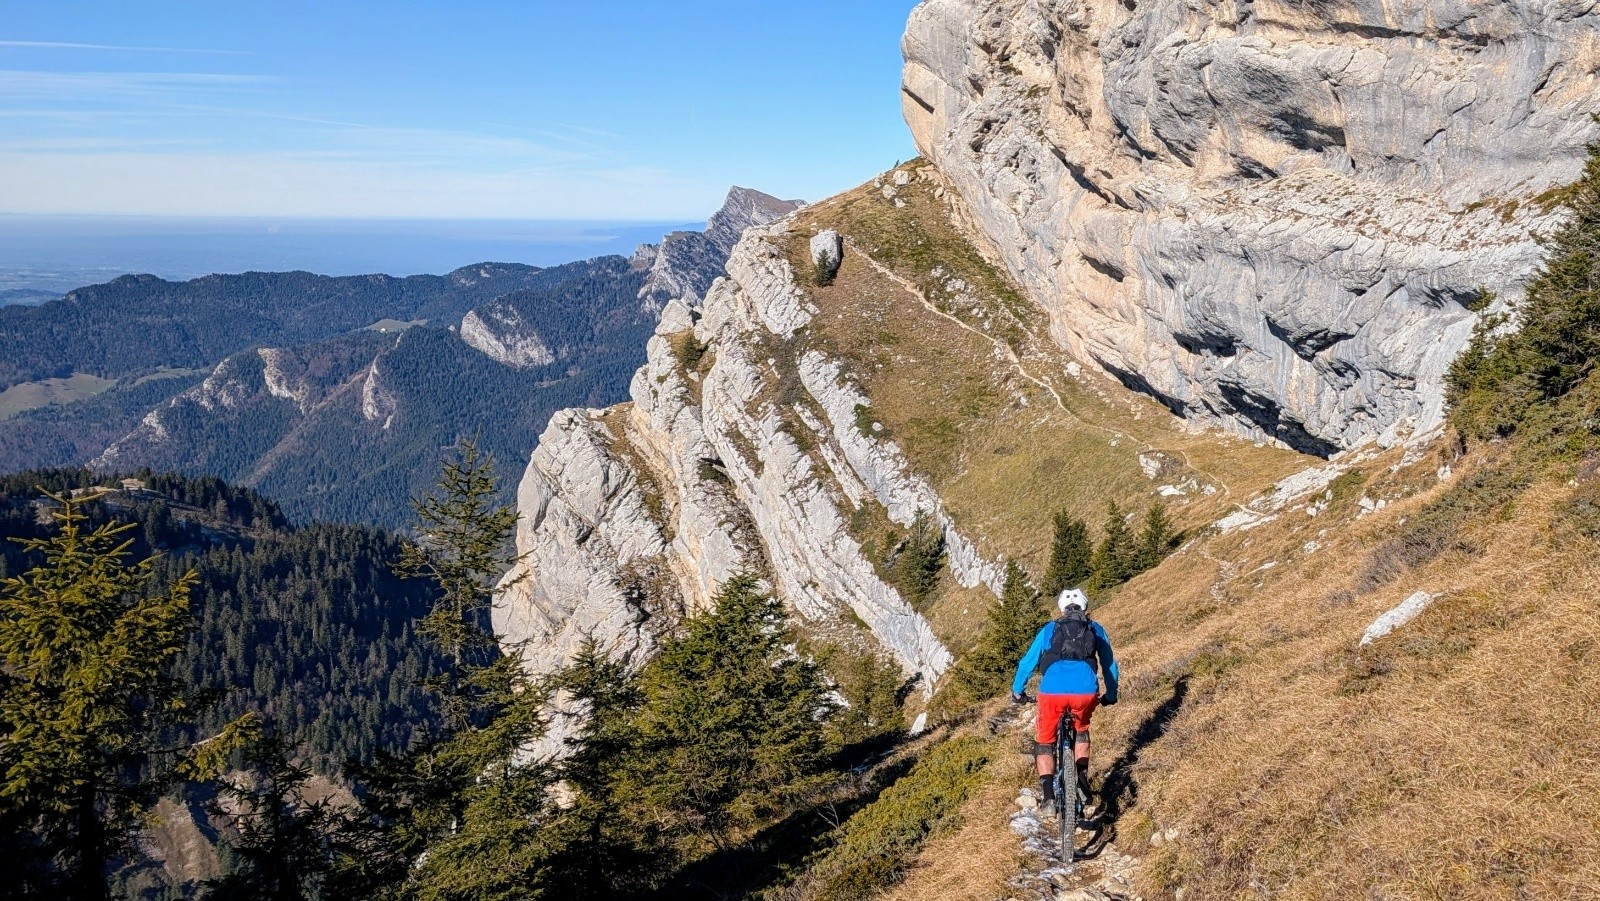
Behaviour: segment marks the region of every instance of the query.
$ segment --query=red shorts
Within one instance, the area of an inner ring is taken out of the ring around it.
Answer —
[[[1055,740],[1056,729],[1063,714],[1070,710],[1073,717],[1073,726],[1079,733],[1088,731],[1092,713],[1098,702],[1097,694],[1050,694],[1040,693],[1037,697],[1038,709],[1036,729],[1036,741],[1041,744],[1052,744]]]

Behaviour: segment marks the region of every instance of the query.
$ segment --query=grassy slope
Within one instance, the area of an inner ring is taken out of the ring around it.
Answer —
[[[1125,673],[1125,702],[1097,717],[1097,768],[1119,801],[1117,845],[1140,855],[1144,897],[1227,898],[1244,896],[1429,898],[1578,897],[1600,885],[1600,677],[1594,665],[1600,625],[1594,540],[1573,531],[1567,494],[1593,491],[1583,472],[1546,474],[1508,506],[1476,504],[1414,567],[1398,559],[1397,540],[1429,526],[1428,505],[1474,493],[1472,474],[1498,465],[1482,453],[1451,462],[1442,443],[1408,464],[1398,450],[1358,466],[1314,517],[1299,506],[1253,531],[1198,537],[1168,561],[1113,594],[1097,614],[1117,639]],[[1037,572],[1047,545],[1050,513],[1067,508],[1097,524],[1107,498],[1143,507],[1155,486],[1137,471],[1137,451],[1154,447],[1187,462],[1186,473],[1222,488],[1216,496],[1193,494],[1172,507],[1180,525],[1201,526],[1311,461],[1224,437],[1182,432],[1156,407],[1098,378],[1067,379],[1026,309],[1010,303],[1002,282],[948,223],[930,182],[901,187],[899,209],[869,185],[803,211],[791,249],[798,271],[806,272],[804,242],[817,227],[837,227],[853,245],[833,287],[808,289],[823,314],[808,338],[846,360],[874,402],[870,420],[881,421],[988,554],[1014,554]],[[1026,758],[1019,752],[991,765],[992,783],[969,800],[960,829],[932,840],[893,897],[999,898],[1020,863],[1006,820],[1014,788],[1027,783]],[[946,587],[930,612],[937,628],[957,646],[980,623],[986,597]],[[1419,589],[1441,594],[1418,619],[1363,650],[1356,643],[1371,620]],[[862,251],[970,326],[1000,337],[1019,354],[1017,365],[985,338],[929,311],[911,290],[869,264]],[[934,265],[977,286],[983,320],[952,299]],[[1148,838],[1155,829],[1176,829],[1177,840],[1152,849]],[[1361,497],[1391,499],[1386,509],[1361,517]],[[1022,372],[1055,386],[1061,406]],[[1442,483],[1435,472],[1448,461],[1456,474]]]
[[[1042,572],[1053,514],[1065,509],[1098,527],[1111,500],[1139,513],[1156,499],[1156,487],[1189,479],[1217,490],[1209,495],[1197,489],[1168,503],[1179,526],[1198,527],[1219,518],[1236,499],[1255,493],[1305,464],[1299,455],[1221,436],[1186,432],[1158,405],[1098,376],[1068,377],[1064,358],[1045,335],[1046,322],[954,227],[931,173],[914,163],[901,169],[920,174],[898,190],[900,208],[870,183],[800,211],[788,247],[796,272],[809,273],[808,238],[822,228],[836,228],[848,242],[845,260],[831,287],[804,286],[821,313],[795,346],[782,349],[791,359],[811,345],[842,361],[873,403],[862,424],[879,423],[907,454],[915,469],[936,487],[959,527],[973,536],[987,557],[1014,556],[1035,572]],[[964,590],[947,584],[927,611],[939,635],[959,650],[969,644],[990,598],[984,589]],[[1179,462],[1156,482],[1141,473],[1138,457],[1142,451],[1158,451]],[[868,513],[863,537],[873,541],[881,518]]]
[[[62,405],[95,396],[114,387],[116,382],[84,373],[76,373],[66,378],[54,378],[33,382],[20,383],[0,392],[0,420],[24,411],[54,404]]]

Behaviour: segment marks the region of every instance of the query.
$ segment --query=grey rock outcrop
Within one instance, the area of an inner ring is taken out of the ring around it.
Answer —
[[[820,232],[811,238],[809,245],[810,256],[819,278],[824,281],[831,281],[842,262],[843,248],[842,238],[836,230],[828,229]]]
[[[527,324],[514,306],[497,301],[479,310],[468,311],[460,324],[459,333],[464,342],[498,362],[519,369],[528,369],[547,365],[555,361],[555,356],[540,335]]]
[[[682,613],[706,608],[720,584],[741,571],[758,571],[803,621],[825,629],[858,622],[928,690],[952,659],[923,617],[880,577],[850,529],[850,514],[864,503],[881,504],[890,520],[907,525],[920,514],[931,515],[945,530],[952,570],[962,584],[998,586],[1000,570],[957,531],[931,488],[914,475],[893,443],[863,435],[855,411],[868,400],[851,386],[840,365],[814,350],[778,365],[759,349],[794,334],[813,316],[783,250],[772,239],[786,230],[782,222],[749,230],[727,262],[728,277],[715,283],[697,316],[681,300],[669,303],[632,385],[632,403],[604,411],[572,410],[552,418],[520,486],[517,546],[526,562],[509,576],[495,607],[496,628],[513,641],[525,641],[525,664],[536,673],[554,671],[590,635],[620,659],[650,650],[661,630]]]
[[[976,234],[1052,317],[1053,336],[1072,353],[1188,417],[1326,456],[1374,440],[1386,443],[1429,432],[1442,421],[1442,374],[1470,334],[1475,315],[1466,307],[1484,287],[1512,299],[1538,261],[1532,232],[1552,224],[1539,193],[1576,176],[1600,103],[1594,51],[1600,20],[1592,0],[1253,2],[1029,0],[927,0],[913,12],[904,40],[903,108],[917,146],[942,174]]]
[[[746,229],[774,222],[803,204],[799,201],[785,201],[752,189],[735,186],[729,192],[721,208],[709,218],[705,232],[683,231],[668,234],[659,245],[650,249],[650,272],[640,294],[641,300],[652,310],[659,311],[670,300],[682,300],[691,307],[698,307],[715,280],[723,274],[728,257]]]

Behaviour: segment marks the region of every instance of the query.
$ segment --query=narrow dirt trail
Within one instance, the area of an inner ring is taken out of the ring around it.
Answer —
[[[848,238],[845,243],[848,251],[861,258],[879,274],[896,284],[917,300],[925,310],[990,343],[1020,376],[1048,393],[1060,411],[1082,425],[1137,444],[1144,451],[1163,453],[1174,453],[1181,458],[1185,468],[1201,475],[1220,489],[1224,501],[1233,495],[1228,483],[1213,473],[1195,466],[1184,450],[1166,451],[1134,436],[1085,419],[1070,408],[1055,387],[1048,381],[1029,372],[1023,360],[1009,344],[974,327],[932,303],[918,286],[875,259]],[[1038,335],[1023,329],[1034,343],[1040,342]]]
[[[1019,841],[1022,862],[1018,873],[1010,879],[1005,897],[1009,901],[1143,901],[1133,889],[1141,862],[1139,857],[1121,852],[1116,845],[1114,831],[1098,834],[1078,832],[1075,841],[1082,857],[1068,866],[1061,859],[1059,834],[1054,820],[1041,818],[1034,788],[1023,788],[1016,799],[1017,808],[1010,817],[1009,828]],[[1031,732],[1033,707],[1012,707],[990,722],[996,732],[1015,733],[1020,743],[1024,733]]]

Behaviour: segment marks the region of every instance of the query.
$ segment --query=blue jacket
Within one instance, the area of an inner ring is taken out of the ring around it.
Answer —
[[[1057,660],[1043,675],[1037,691],[1041,694],[1095,694],[1100,690],[1094,661]],[[1044,654],[1049,648],[1056,624],[1052,621],[1043,626],[1019,664],[1012,685],[1013,694],[1021,694]],[[1100,672],[1105,677],[1108,692],[1115,693],[1120,675],[1107,634],[1099,623],[1095,622],[1091,624],[1095,637],[1096,656]]]

